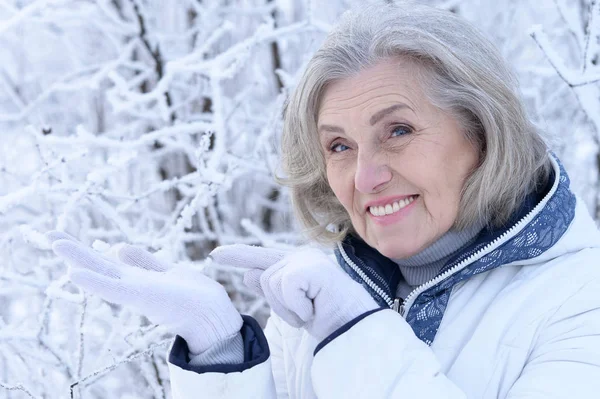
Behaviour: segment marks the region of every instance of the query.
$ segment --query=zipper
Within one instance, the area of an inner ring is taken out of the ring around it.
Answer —
[[[524,225],[528,224],[539,212],[546,204],[556,191],[560,178],[560,170],[558,164],[552,155],[550,158],[555,170],[555,180],[553,186],[543,199],[526,215],[508,230],[499,237],[494,240],[478,251],[449,269],[440,275],[417,287],[403,300],[400,297],[393,300],[356,265],[348,256],[344,250],[340,242],[336,243],[344,259],[353,270],[379,295],[384,299],[390,308],[397,312],[404,318],[407,311],[411,306],[417,296],[421,293],[439,283],[453,274],[461,270],[469,264],[479,259],[503,244],[514,236],[516,232],[520,231]]]
[[[404,301],[402,298],[396,297],[394,300],[393,304],[392,309],[398,313],[402,316],[404,315]]]
[[[394,308],[394,300],[392,300],[390,296],[386,294],[384,290],[369,278],[364,271],[357,266],[348,256],[342,246],[340,242],[337,242],[338,250],[339,248],[340,253],[346,262],[359,276],[370,288],[374,291],[387,303],[390,308]]]
[[[515,233],[519,231],[537,215],[556,191],[560,178],[560,172],[556,173],[555,181],[552,188],[540,202],[526,215],[522,218],[512,227],[500,236],[475,253],[449,269],[445,272],[431,280],[415,288],[406,298],[401,308],[401,313],[402,317],[408,308],[409,310],[415,298],[421,293],[439,283],[453,274],[461,270],[469,264],[478,260],[485,255],[503,244],[510,239],[514,237]],[[552,156],[550,158],[552,163],[555,164],[555,170],[560,171],[558,165]]]

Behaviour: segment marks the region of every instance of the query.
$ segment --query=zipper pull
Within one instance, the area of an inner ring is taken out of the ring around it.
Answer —
[[[404,311],[404,305],[403,307],[404,301],[402,298],[395,298],[393,304],[392,308],[394,311],[403,315]]]

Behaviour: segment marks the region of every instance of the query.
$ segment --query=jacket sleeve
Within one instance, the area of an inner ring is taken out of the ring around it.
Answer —
[[[188,344],[181,337],[177,336],[174,341],[169,354],[168,359],[172,395],[173,399],[204,398],[217,398],[221,399],[230,398],[248,398],[275,399],[275,385],[271,368],[270,352],[266,337],[257,322],[249,316],[243,316],[244,323],[241,330],[244,347],[244,362],[240,364],[230,364],[195,366],[190,364]]]
[[[440,366],[431,349],[416,337],[408,324],[398,313],[389,309],[379,309],[364,314],[338,330],[319,345],[316,349],[311,374],[314,391],[319,399],[329,399],[347,397],[380,399],[381,398],[447,398],[451,399],[466,398],[465,394],[444,375],[440,371]],[[394,331],[394,338],[390,339],[389,331]]]
[[[543,398],[557,399],[578,398],[598,398],[600,390],[600,281],[590,280],[558,308],[555,312],[541,328],[539,335],[526,364],[519,378],[511,388],[507,395],[508,399]]]

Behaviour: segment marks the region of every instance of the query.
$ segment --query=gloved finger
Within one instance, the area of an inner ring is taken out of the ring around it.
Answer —
[[[252,269],[244,273],[243,280],[244,285],[254,293],[259,296],[265,297],[262,290],[260,282],[260,278],[264,270],[256,269]]]
[[[86,269],[76,268],[72,268],[69,272],[70,280],[75,284],[83,289],[87,292],[96,295],[109,302],[122,305],[130,305],[135,301],[138,294],[124,286],[121,281]]]
[[[283,274],[285,273],[285,263],[281,262],[268,269],[267,271],[263,272],[260,278],[261,286],[265,299],[275,313],[285,321],[292,326],[297,328],[301,327],[306,323],[291,310],[283,300],[282,295],[281,283]]]
[[[69,240],[76,242],[80,242],[76,238],[67,233],[56,230],[48,231],[45,235],[47,239],[50,243],[51,244],[58,240],[64,239]]]
[[[117,256],[119,260],[128,265],[151,271],[164,272],[171,269],[171,265],[164,262],[149,252],[139,247],[126,244],[117,250]]]
[[[106,276],[120,279],[121,273],[117,264],[103,257],[102,255],[90,248],[85,246],[78,242],[64,239],[65,240],[58,240],[52,244],[52,248],[55,254],[66,260],[70,265],[81,268],[86,268]]]
[[[309,322],[314,318],[315,310],[313,301],[324,287],[318,276],[312,274],[310,268],[303,264],[295,262],[291,262],[286,267],[285,273],[281,279],[281,295],[282,301],[290,311],[297,315],[305,323]]]
[[[264,270],[278,262],[288,253],[287,251],[240,244],[235,244],[217,247],[209,255],[213,260],[220,264],[249,269],[259,269]]]

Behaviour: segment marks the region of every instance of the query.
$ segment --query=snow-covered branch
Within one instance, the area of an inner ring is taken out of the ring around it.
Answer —
[[[58,227],[97,249],[125,241],[155,252],[162,260],[184,267],[197,267],[224,284],[239,310],[264,322],[268,314],[264,301],[245,289],[239,272],[203,262],[216,245],[240,243],[289,248],[298,243],[286,189],[275,185],[282,106],[302,69],[338,16],[347,8],[362,1],[260,0],[177,0],[166,2],[143,0],[30,0],[0,3],[0,130],[3,140],[0,149],[0,393],[0,397],[59,398],[170,397],[165,351],[171,334],[140,316],[82,292],[67,279],[67,265],[54,257],[42,233]],[[429,0],[433,4],[463,15],[496,41],[519,75],[525,100],[558,143],[556,150],[567,165],[585,172],[571,174],[588,201],[596,201],[598,174],[596,163],[600,133],[599,53],[600,1],[556,1],[543,11],[537,2],[508,0],[482,4],[475,0]],[[543,25],[532,30],[533,40],[524,33],[533,24]]]

